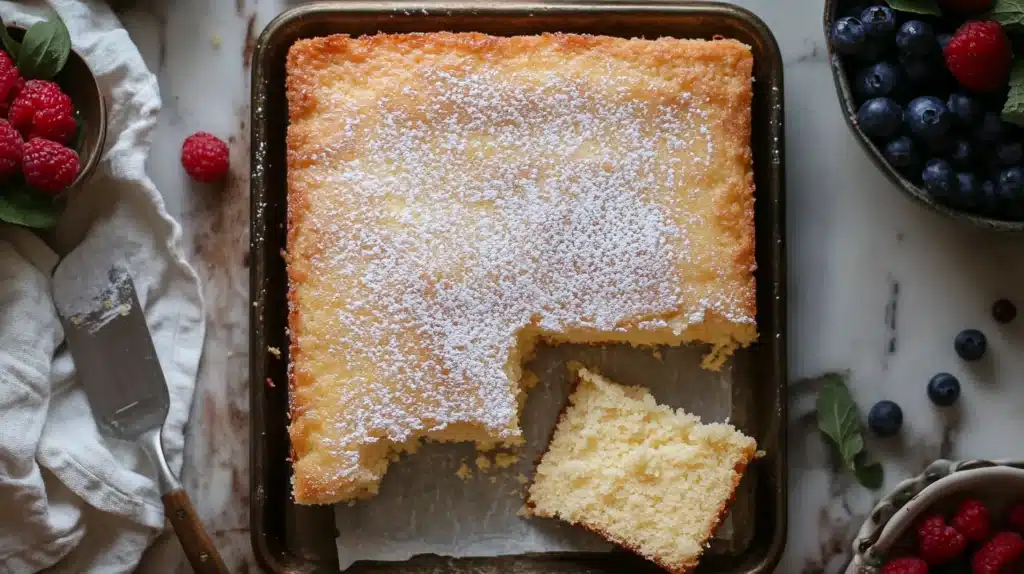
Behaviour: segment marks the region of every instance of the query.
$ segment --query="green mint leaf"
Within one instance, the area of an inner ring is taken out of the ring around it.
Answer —
[[[43,229],[53,227],[57,222],[61,213],[61,202],[53,198],[31,190],[20,184],[12,184],[14,185],[0,189],[0,220],[27,227]]]
[[[884,470],[881,464],[876,462],[868,464],[858,463],[855,471],[855,475],[859,483],[865,487],[874,490],[880,489],[884,483]]]
[[[864,445],[860,420],[856,405],[841,377],[831,376],[826,378],[818,394],[816,405],[819,429],[834,442],[844,463],[849,469],[853,470],[856,456],[863,451]]]
[[[1003,120],[1019,126],[1024,126],[1024,59],[1019,59],[1015,61],[1011,71],[1009,82],[1010,89],[1001,114]]]
[[[29,79],[51,79],[64,67],[71,50],[71,41],[69,32],[60,18],[56,16],[54,19],[36,23],[28,29],[23,39],[17,61],[17,65],[23,76]]]
[[[20,52],[21,44],[12,37],[9,32],[5,23],[0,18],[0,42],[2,42],[3,47],[11,58],[12,60],[16,61]]]
[[[886,0],[886,3],[893,9],[899,11],[920,14],[934,15],[939,16],[941,12],[937,4],[934,0]]]
[[[987,15],[987,19],[993,20],[1000,23],[1010,32],[1019,32],[1024,31],[1024,0],[996,0],[991,10]]]

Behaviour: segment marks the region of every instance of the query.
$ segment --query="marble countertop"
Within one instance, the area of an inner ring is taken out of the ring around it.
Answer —
[[[844,125],[832,86],[820,27],[822,0],[741,0],[771,26],[783,51],[786,84],[791,405],[789,459],[791,464],[788,545],[778,573],[809,574],[840,571],[849,558],[849,543],[880,492],[867,491],[831,466],[829,453],[816,428],[813,414],[815,381],[824,372],[847,371],[854,396],[864,409],[884,397],[902,404],[906,422],[901,439],[871,442],[868,447],[885,465],[887,487],[919,471],[934,458],[1024,458],[1024,442],[1010,438],[1021,431],[1020,414],[1024,409],[1024,355],[1013,350],[1024,342],[1024,320],[1002,328],[990,318],[990,303],[1005,296],[1024,306],[1024,266],[1014,264],[1024,256],[1024,237],[983,232],[943,219],[906,200],[872,165]],[[233,572],[257,570],[248,541],[248,213],[249,73],[254,39],[272,17],[294,4],[283,0],[141,0],[121,15],[128,29],[160,79],[164,105],[150,163],[150,173],[184,228],[187,253],[203,280],[208,322],[207,339],[186,447],[184,482]],[[182,138],[198,129],[212,132],[230,140],[233,157],[230,183],[217,191],[190,185],[177,163]],[[926,380],[943,370],[959,376],[965,388],[958,408],[942,414],[925,399]],[[986,332],[991,348],[985,360],[973,367],[958,360],[951,347],[954,334],[969,326]],[[190,572],[175,539],[165,535],[146,556],[141,572]]]

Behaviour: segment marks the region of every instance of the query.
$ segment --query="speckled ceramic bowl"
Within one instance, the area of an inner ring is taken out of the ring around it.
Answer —
[[[828,41],[829,59],[836,90],[845,120],[858,141],[878,168],[905,194],[934,211],[951,218],[985,228],[1001,231],[1024,231],[1024,221],[1011,221],[992,218],[950,208],[933,200],[926,191],[902,175],[885,161],[882,152],[868,136],[864,134],[855,120],[858,107],[855,100],[842,59],[839,55],[833,52]],[[840,6],[847,6],[850,0],[826,0],[823,23],[826,41],[832,24],[841,15]]]
[[[958,461],[938,460],[930,465],[921,475],[903,482],[875,506],[867,521],[863,524],[853,545],[854,557],[845,574],[879,574],[886,559],[913,547],[913,527],[926,511],[938,511],[949,514],[960,501],[968,497],[981,499],[996,515],[1000,515],[1006,506],[1024,499],[1024,461]]]

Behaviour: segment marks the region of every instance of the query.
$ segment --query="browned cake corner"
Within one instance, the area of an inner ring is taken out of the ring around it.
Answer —
[[[288,249],[291,421],[295,499],[300,503],[329,503],[374,495],[393,452],[414,450],[420,440],[471,441],[485,447],[519,442],[522,366],[538,340],[584,343],[626,342],[637,345],[710,342],[707,368],[718,368],[734,350],[756,340],[750,118],[752,57],[748,47],[733,40],[640,40],[555,34],[502,38],[476,34],[337,36],[296,41],[287,58],[288,138]]]
[[[675,573],[692,572],[726,512],[749,462],[755,457],[756,442],[726,423],[702,424],[698,417],[658,404],[645,388],[618,385],[584,368],[537,469],[534,481],[529,490],[527,504],[534,515],[559,519],[587,528]]]

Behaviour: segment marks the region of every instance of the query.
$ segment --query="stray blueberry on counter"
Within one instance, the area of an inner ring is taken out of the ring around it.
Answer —
[[[947,107],[952,115],[952,119],[955,124],[960,127],[970,127],[974,125],[981,116],[983,109],[975,100],[965,94],[953,93],[947,99]]]
[[[1003,133],[1003,123],[998,113],[994,112],[986,112],[973,131],[973,136],[977,142],[987,144],[994,144],[999,140]]]
[[[922,173],[922,181],[925,188],[933,197],[944,199],[948,199],[952,195],[956,181],[953,170],[947,162],[942,159],[932,159],[928,160]]]
[[[903,121],[903,110],[896,102],[888,98],[872,98],[863,103],[857,111],[857,122],[864,133],[871,137],[889,137],[898,132]]]
[[[887,62],[880,62],[862,69],[857,73],[853,87],[858,97],[862,99],[889,96],[893,94],[899,79],[900,69]]]
[[[953,165],[960,169],[970,169],[973,165],[974,159],[973,148],[969,141],[962,139],[954,140],[950,154],[950,159]]]
[[[997,160],[1001,165],[1009,167],[1019,164],[1024,157],[1024,149],[1020,141],[1004,141],[997,145],[995,151]]]
[[[883,5],[877,5],[866,8],[861,14],[860,17],[865,33],[872,38],[883,40],[890,40],[896,30],[897,23],[895,15],[890,7]]]
[[[883,400],[876,403],[870,410],[868,416],[868,426],[878,437],[891,437],[897,434],[902,426],[903,422],[903,413],[899,405],[892,401],[888,400]]]
[[[954,347],[958,356],[967,361],[977,361],[983,357],[987,348],[987,340],[985,335],[980,331],[976,329],[964,329],[956,335],[954,342]]]
[[[933,54],[938,51],[939,46],[931,25],[919,20],[909,20],[900,27],[896,37],[896,44],[899,51],[903,54],[911,56],[924,56]]]
[[[918,163],[918,158],[914,142],[910,137],[904,136],[900,136],[890,141],[886,144],[883,152],[886,160],[889,164],[897,168],[910,167]]]
[[[936,139],[945,135],[949,130],[951,123],[951,115],[943,102],[937,98],[930,96],[923,96],[911,100],[904,115],[907,126],[914,135],[926,140]]]
[[[837,20],[833,25],[831,31],[831,43],[834,50],[838,53],[845,55],[855,55],[859,53],[863,50],[866,40],[866,35],[863,24],[857,18],[851,17],[844,17]]]
[[[930,400],[937,406],[946,407],[952,406],[959,398],[961,391],[961,387],[957,378],[948,373],[938,373],[929,380],[927,388],[927,393]]]
[[[1013,302],[1004,298],[996,301],[992,307],[992,315],[994,320],[1000,324],[1009,324],[1016,318],[1017,310]]]

